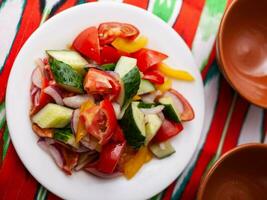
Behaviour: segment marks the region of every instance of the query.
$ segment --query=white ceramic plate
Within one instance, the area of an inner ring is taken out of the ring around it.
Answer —
[[[14,64],[9,78],[6,101],[8,125],[12,141],[19,156],[26,167],[35,178],[50,191],[65,199],[112,199],[116,200],[123,199],[146,199],[154,195],[162,190],[170,184],[182,171],[186,166],[193,154],[199,140],[203,122],[204,112],[204,96],[202,80],[189,49],[177,33],[166,24],[158,18],[143,10],[129,5],[113,3],[91,3],[74,7],[51,18],[32,34],[19,53]],[[107,180],[100,179],[84,172],[73,173],[73,176],[67,176],[59,170],[49,155],[44,152],[37,144],[37,138],[31,128],[31,124],[28,116],[30,105],[29,93],[31,74],[35,66],[34,61],[38,58],[44,56],[44,50],[49,49],[62,49],[72,42],[76,35],[88,26],[97,25],[102,22],[113,21],[125,22],[133,24],[139,28],[141,33],[149,38],[149,47],[165,53],[170,56],[166,62],[171,66],[185,69],[191,73],[196,79],[194,83],[175,82],[173,86],[187,98],[195,110],[195,119],[189,123],[185,123],[185,129],[179,136],[175,137],[172,142],[176,150],[175,154],[163,160],[154,160],[143,167],[134,178],[128,181],[123,177]]]

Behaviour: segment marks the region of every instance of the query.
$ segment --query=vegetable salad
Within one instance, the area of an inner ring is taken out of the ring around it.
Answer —
[[[165,62],[169,55],[147,48],[148,38],[140,33],[137,27],[130,24],[115,22],[107,22],[99,25],[86,28],[75,38],[70,48],[62,50],[46,50],[47,58],[37,60],[37,66],[32,73],[30,94],[32,105],[30,111],[30,116],[33,131],[39,136],[38,144],[51,155],[58,167],[63,170],[66,174],[70,175],[75,171],[84,170],[94,175],[104,178],[110,178],[123,175],[128,179],[132,178],[142,166],[153,158],[162,159],[175,153],[175,149],[171,143],[171,139],[180,133],[183,129],[183,123],[194,119],[194,112],[188,101],[177,91],[172,88],[172,79],[187,81],[195,80],[188,72],[174,69]]]

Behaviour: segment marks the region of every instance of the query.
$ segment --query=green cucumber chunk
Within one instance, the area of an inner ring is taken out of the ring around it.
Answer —
[[[141,79],[141,80],[138,92],[137,91],[137,95],[140,95],[145,94],[150,92],[155,91],[155,87],[154,86],[150,81]]]
[[[158,144],[154,144],[150,145],[150,149],[153,154],[158,158],[160,159],[165,158],[173,154],[174,152],[175,154],[175,150],[169,141],[165,141],[167,142],[163,142]]]
[[[134,58],[123,56],[121,56],[117,63],[115,68],[115,72],[118,73],[121,78],[122,78],[128,73],[135,67],[136,67],[137,63],[137,60]]]
[[[138,109],[138,103],[140,102],[132,102],[128,108],[127,108],[123,117],[119,122],[123,131],[128,144],[134,148],[138,148],[144,144],[146,136],[145,123],[145,114]]]
[[[85,71],[84,67],[88,64],[87,60],[82,57],[78,52],[70,50],[46,50],[46,53],[52,58],[65,63],[69,65],[77,72],[82,75],[84,75],[86,71]]]
[[[161,126],[162,125],[162,121],[157,114],[149,114],[145,115],[146,122],[147,122],[145,126],[146,130],[146,134],[145,145],[148,145],[149,143],[153,138],[154,137]]]
[[[55,79],[56,83],[60,85],[63,88],[71,92],[79,93],[83,93],[83,77],[73,69],[67,64],[60,61],[58,61],[54,59],[50,59],[50,67]]]
[[[114,63],[108,63],[110,64],[105,64],[101,66],[101,69],[105,71],[114,71],[116,66],[116,64]]]
[[[163,97],[159,99],[159,103],[165,106],[163,110],[164,115],[171,120],[175,122],[179,122],[181,121],[180,118],[180,113],[174,104],[174,103],[171,97],[165,97],[167,96]]]
[[[148,103],[140,102],[139,101],[138,108],[151,108],[156,106],[156,104],[154,103]]]
[[[75,140],[75,138],[73,134],[71,129],[69,128],[65,128],[61,129],[55,129],[54,133],[53,138],[66,144],[68,144],[74,147],[78,147],[78,145]]]
[[[50,103],[44,107],[37,113],[33,116],[32,121],[42,128],[62,128],[66,126],[66,125],[70,123],[71,118],[73,110],[56,104]]]

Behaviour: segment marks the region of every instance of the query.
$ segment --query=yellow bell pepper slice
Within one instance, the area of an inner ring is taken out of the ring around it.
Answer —
[[[131,40],[118,37],[112,42],[112,45],[117,49],[121,51],[129,53],[133,53],[143,48],[147,45],[148,41],[147,37],[143,36],[140,36],[134,40]]]
[[[135,95],[133,98],[134,101],[140,100],[141,98],[139,95]]]
[[[172,88],[172,79],[167,77],[165,77],[165,80],[163,84],[159,84],[155,85],[157,89],[157,90],[161,90],[159,91],[164,92]]]
[[[136,155],[133,156],[130,160],[125,163],[124,168],[124,174],[127,179],[131,179],[141,168],[144,164],[148,162],[152,159],[152,155],[151,153],[146,146],[142,146],[138,151]]]
[[[75,139],[77,143],[87,134],[87,132],[83,123],[79,120],[78,124],[76,137]],[[83,103],[80,108],[80,113],[81,113],[95,105],[92,101],[88,101],[84,103]]]
[[[189,81],[193,81],[194,79],[194,77],[190,74],[187,72],[183,70],[177,70],[170,67],[166,64],[164,63],[160,63],[159,65],[158,63],[158,68],[160,72],[161,72],[167,76],[180,80]]]

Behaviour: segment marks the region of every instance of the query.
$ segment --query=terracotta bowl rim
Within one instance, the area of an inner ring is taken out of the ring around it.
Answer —
[[[262,108],[263,108],[267,109],[267,102],[265,103],[261,103],[254,99],[250,99],[252,95],[245,95],[243,91],[243,89],[237,89],[237,88],[227,73],[227,70],[224,70],[227,68],[225,63],[224,60],[225,57],[223,52],[222,49],[222,34],[225,28],[225,24],[229,13],[235,5],[241,2],[243,0],[233,0],[232,2],[225,11],[221,20],[216,40],[216,49],[217,59],[220,70],[228,82],[236,92],[238,92],[240,95],[251,103]]]
[[[197,195],[197,200],[203,200],[203,196],[208,182],[216,170],[226,159],[239,152],[244,150],[256,148],[265,149],[266,149],[267,152],[267,144],[259,143],[246,143],[248,144],[243,144],[236,147],[223,154],[212,166],[206,173],[202,178],[199,189]]]

